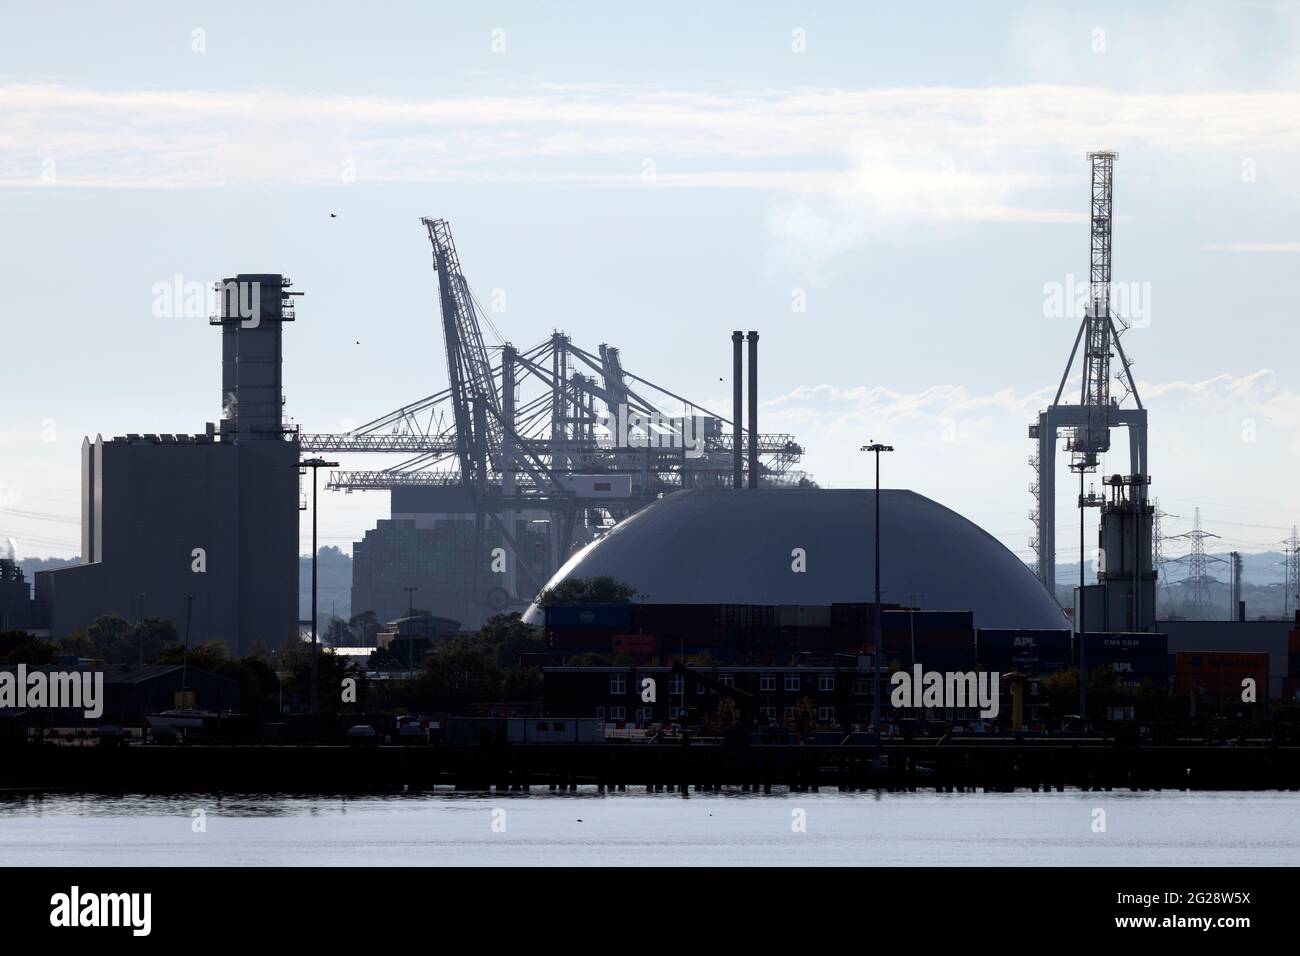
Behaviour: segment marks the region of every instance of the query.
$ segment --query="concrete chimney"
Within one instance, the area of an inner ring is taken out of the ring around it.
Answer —
[[[759,334],[752,330],[748,333],[749,355],[748,386],[749,394],[749,488],[758,488],[759,467],[758,394],[758,346]]]
[[[743,357],[743,332],[734,330],[732,334],[733,348],[733,488],[738,489],[743,488],[743,428],[742,424],[743,412],[743,385],[742,381],[743,371],[742,363]]]

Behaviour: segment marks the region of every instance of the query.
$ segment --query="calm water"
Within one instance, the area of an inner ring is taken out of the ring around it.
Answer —
[[[592,793],[518,796],[447,794],[367,798],[10,796],[0,797],[0,865],[529,865],[870,864],[891,865],[1291,865],[1300,859],[1300,797],[1293,794],[1218,793],[906,794],[787,794],[690,797],[632,792],[599,796]],[[1106,833],[1093,833],[1094,809],[1105,810]],[[206,832],[192,831],[193,810],[205,812]],[[803,811],[807,832],[793,832],[797,811]]]

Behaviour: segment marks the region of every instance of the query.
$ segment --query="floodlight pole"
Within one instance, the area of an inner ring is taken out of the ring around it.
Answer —
[[[312,715],[316,715],[318,702],[317,659],[318,640],[317,629],[317,584],[318,580],[317,565],[318,552],[317,537],[317,472],[320,467],[337,467],[339,462],[330,462],[318,457],[300,461],[296,467],[301,468],[310,468],[312,472],[312,553],[311,622],[311,668],[310,711]]]
[[[859,450],[875,453],[875,481],[874,504],[875,509],[874,532],[874,614],[873,677],[873,727],[876,747],[880,744],[880,722],[881,718],[880,697],[881,617],[880,559],[880,452],[892,452],[894,447],[874,442],[864,446]]]

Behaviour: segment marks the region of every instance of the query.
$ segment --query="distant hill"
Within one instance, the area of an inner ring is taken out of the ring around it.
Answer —
[[[20,558],[17,562],[18,566],[23,570],[28,581],[32,581],[36,572],[52,570],[81,564],[80,556],[68,558]]]

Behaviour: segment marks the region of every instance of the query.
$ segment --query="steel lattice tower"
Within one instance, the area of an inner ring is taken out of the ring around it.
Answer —
[[[1111,329],[1110,296],[1111,292],[1113,180],[1115,152],[1095,152],[1088,155],[1092,163],[1092,176],[1089,308],[1086,323],[1080,403],[1088,409],[1083,426],[1077,431],[1074,444],[1076,465],[1091,470],[1096,466],[1097,456],[1110,449],[1110,385]]]
[[[1192,531],[1173,537],[1189,539],[1191,543],[1191,552],[1179,560],[1188,562],[1189,568],[1188,576],[1181,582],[1189,588],[1189,600],[1198,613],[1204,614],[1210,608],[1210,585],[1220,583],[1208,573],[1208,565],[1215,562],[1222,563],[1224,558],[1207,556],[1204,543],[1206,539],[1216,539],[1221,536],[1202,530],[1199,508],[1194,511],[1194,522]]]
[[[1039,457],[1037,451],[1029,457],[1029,464],[1034,472],[1034,480],[1029,484],[1029,489],[1034,499],[1034,506],[1030,510],[1028,515],[1033,525],[1034,530],[1029,540],[1029,545],[1035,556],[1032,566],[1035,575],[1041,578],[1039,550],[1039,540],[1041,515],[1040,487],[1037,478],[1039,471]]]
[[[1166,601],[1170,595],[1170,583],[1167,568],[1167,559],[1163,543],[1166,539],[1163,530],[1162,518],[1171,517],[1176,518],[1180,516],[1164,512],[1157,497],[1154,502],[1152,547],[1153,551],[1153,564],[1157,571],[1157,582],[1163,582]]]

